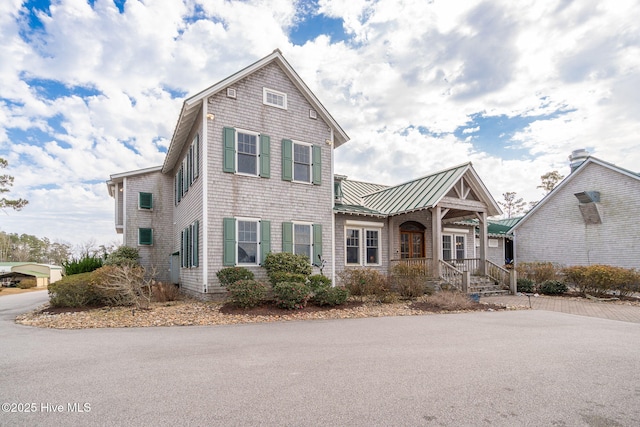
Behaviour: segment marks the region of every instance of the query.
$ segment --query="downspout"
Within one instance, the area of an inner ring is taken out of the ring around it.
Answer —
[[[207,202],[208,186],[208,120],[207,115],[208,101],[202,101],[202,138],[200,146],[201,150],[201,158],[202,164],[201,168],[202,186],[202,228],[201,232],[202,238],[202,267],[202,284],[204,293],[208,292],[208,233],[208,206]]]
[[[123,244],[128,247],[129,243],[127,237],[127,198],[127,177],[124,177],[122,184],[123,191],[122,204],[122,214],[123,236]],[[137,245],[130,245],[134,247],[137,247]]]
[[[335,287],[336,281],[336,262],[335,255],[336,257],[335,246],[335,210],[334,179],[334,154],[335,150],[334,139],[334,132],[333,128],[330,128],[331,156],[331,169],[330,182],[329,182],[331,190],[330,194],[331,196],[331,269],[330,278]]]

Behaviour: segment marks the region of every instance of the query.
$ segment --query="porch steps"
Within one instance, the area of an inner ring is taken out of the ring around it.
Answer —
[[[504,290],[500,285],[496,284],[493,280],[488,277],[478,276],[471,276],[471,282],[468,289],[468,293],[476,293],[480,295],[480,297],[506,295],[510,294],[508,290]]]

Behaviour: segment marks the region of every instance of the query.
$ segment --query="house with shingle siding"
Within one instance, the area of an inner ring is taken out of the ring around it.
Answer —
[[[634,225],[632,219],[640,216],[640,175],[583,153],[573,165],[572,172],[514,226],[510,232],[513,236],[516,263],[529,262],[551,262],[566,266],[603,264],[628,268],[640,268],[640,229]]]
[[[267,278],[261,264],[268,252],[290,252],[307,255],[313,264],[325,261],[323,272],[334,279],[341,270],[358,267],[374,268],[386,273],[394,263],[412,261],[438,277],[445,273],[460,278],[466,269],[484,273],[487,269],[487,218],[501,211],[469,162],[401,185],[390,186],[352,181],[334,173],[334,150],[350,139],[277,49],[266,57],[184,101],[163,166],[111,175],[107,184],[110,195],[114,198],[116,230],[123,235],[123,244],[139,248],[143,266],[154,269],[158,280],[179,283],[184,292],[202,298],[222,291],[215,273],[227,266],[245,266],[260,279]],[[459,220],[477,219],[478,239],[474,238],[476,226],[458,225]]]

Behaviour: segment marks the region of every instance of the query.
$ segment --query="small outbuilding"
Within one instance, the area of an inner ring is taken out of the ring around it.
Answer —
[[[40,288],[44,288],[53,283],[61,279],[62,275],[62,267],[53,265],[27,262],[0,262],[0,284],[3,286],[10,286],[24,278],[30,277],[35,278],[37,284],[36,286]]]

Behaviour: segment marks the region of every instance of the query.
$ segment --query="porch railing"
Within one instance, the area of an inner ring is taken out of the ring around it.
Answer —
[[[496,282],[505,289],[510,289],[510,278],[511,272],[496,264],[486,259],[486,275]]]
[[[463,290],[463,272],[445,261],[439,259],[440,269],[440,275],[446,282],[454,287],[459,290]]]
[[[466,258],[464,259],[445,259],[444,262],[448,263],[453,267],[463,272],[466,271],[470,272],[471,275],[480,275],[480,268],[481,262],[480,258]]]
[[[433,277],[432,271],[432,258],[404,258],[402,259],[398,259],[390,260],[391,271],[401,275],[410,275],[419,274],[430,277]]]

